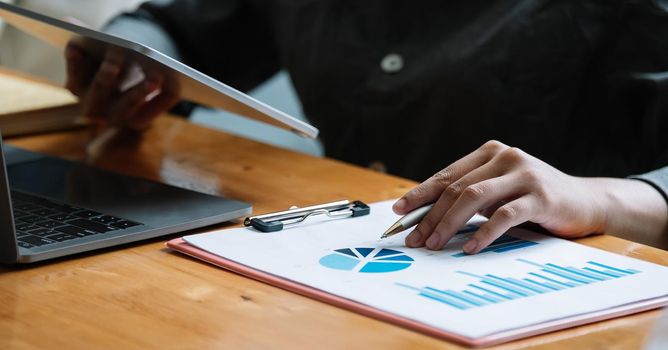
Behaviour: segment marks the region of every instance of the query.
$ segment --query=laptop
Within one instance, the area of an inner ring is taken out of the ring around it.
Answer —
[[[78,162],[70,161],[2,144],[0,134],[0,263],[29,263],[160,236],[223,222],[250,215],[250,204],[175,187],[139,178],[131,177],[100,169]],[[316,137],[319,131],[307,123],[289,116],[148,47],[137,43],[35,13],[21,8],[0,2],[0,17],[7,23],[62,49],[72,40],[76,40],[102,57],[109,49],[125,54],[138,71],[159,70],[169,83],[180,90],[182,98],[208,106],[220,108],[292,131],[306,137]]]
[[[28,263],[126,243],[196,228],[236,219],[251,214],[251,208],[249,204],[124,175],[96,168],[83,163],[70,161],[29,151],[3,144],[0,139],[0,217],[0,263]]]
[[[78,45],[84,47],[87,53],[102,58],[111,51],[124,57],[126,62],[132,62],[121,89],[128,89],[140,82],[144,72],[159,73],[163,78],[163,88],[178,92],[182,99],[215,108],[220,108],[239,115],[291,131],[301,136],[315,139],[319,132],[317,128],[303,121],[288,115],[206,75],[147,46],[112,35],[46,16],[0,1],[0,19],[13,26],[63,51],[70,41],[76,41]]]

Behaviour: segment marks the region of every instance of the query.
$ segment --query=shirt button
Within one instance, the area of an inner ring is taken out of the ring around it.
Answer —
[[[385,56],[381,61],[380,65],[382,70],[386,73],[391,74],[399,72],[403,68],[404,64],[404,59],[400,54],[392,53]]]
[[[382,173],[387,173],[387,167],[383,162],[379,161],[372,161],[368,166],[368,168],[374,171]]]

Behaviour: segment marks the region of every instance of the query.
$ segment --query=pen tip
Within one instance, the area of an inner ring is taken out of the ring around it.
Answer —
[[[403,225],[402,225],[398,222],[393,225],[386,231],[382,234],[381,239],[387,238],[396,234],[404,230]]]

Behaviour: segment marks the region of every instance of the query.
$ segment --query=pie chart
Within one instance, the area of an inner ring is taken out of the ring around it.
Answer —
[[[344,248],[335,250],[330,254],[323,257],[319,260],[320,265],[332,269],[349,271],[363,273],[385,273],[399,271],[407,268],[411,266],[414,260],[403,252],[396,250],[383,248],[379,248],[357,247],[359,248]]]

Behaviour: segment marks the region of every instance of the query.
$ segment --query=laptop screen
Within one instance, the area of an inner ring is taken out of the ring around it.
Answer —
[[[0,262],[5,263],[13,263],[17,261],[18,257],[18,251],[17,242],[15,234],[13,216],[10,197],[10,193],[5,162],[2,140],[0,134]]]

